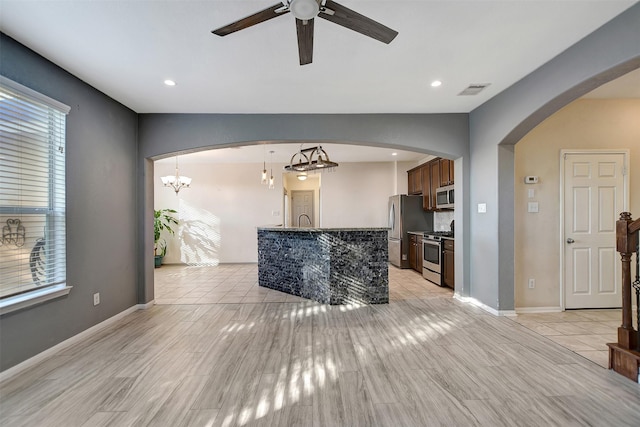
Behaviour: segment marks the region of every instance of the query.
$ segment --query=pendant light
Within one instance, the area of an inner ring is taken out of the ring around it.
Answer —
[[[167,176],[161,177],[162,182],[165,187],[169,187],[173,188],[177,196],[180,189],[185,188],[189,188],[191,183],[192,179],[188,177],[179,175],[178,162],[178,156],[176,156],[176,160],[175,175],[173,176],[169,175]]]
[[[268,182],[267,178],[266,161],[265,151],[263,148],[263,169],[261,175],[261,184],[266,185]]]
[[[271,190],[275,189],[275,185],[273,173],[273,155],[274,151],[270,151],[271,159],[270,169],[270,173],[269,184],[268,188]]]

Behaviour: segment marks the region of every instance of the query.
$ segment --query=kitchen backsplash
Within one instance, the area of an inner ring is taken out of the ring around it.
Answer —
[[[450,224],[454,217],[454,211],[443,211],[441,212],[434,212],[434,231],[450,231]]]

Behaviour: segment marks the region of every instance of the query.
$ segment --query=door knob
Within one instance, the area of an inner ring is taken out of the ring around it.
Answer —
[[[567,238],[566,242],[569,244],[571,244],[575,243],[575,240],[571,238]]]

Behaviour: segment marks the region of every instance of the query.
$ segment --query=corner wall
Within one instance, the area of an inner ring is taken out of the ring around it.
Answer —
[[[515,309],[513,268],[514,262],[513,241],[514,226],[513,153],[499,145],[514,145],[538,124],[561,108],[595,88],[624,74],[640,67],[640,4],[632,7],[512,86],[470,113],[470,223],[471,233],[470,252],[471,296],[494,309],[509,311]],[[477,213],[478,203],[487,203],[487,213]]]

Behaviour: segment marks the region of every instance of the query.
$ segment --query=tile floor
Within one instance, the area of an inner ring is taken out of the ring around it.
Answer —
[[[155,301],[157,305],[176,304],[210,304],[229,303],[294,302],[306,301],[301,298],[258,286],[257,264],[226,264],[212,267],[172,265],[167,265],[155,270]],[[621,322],[620,310],[577,310],[555,313],[520,314],[510,318],[525,327],[594,362],[604,368],[608,368],[608,350],[605,343],[617,341],[616,332]],[[444,297],[450,298],[454,295],[452,289],[439,287],[425,280],[416,271],[398,269],[390,266],[389,271],[390,293],[390,301]]]
[[[199,304],[232,303],[289,302],[297,302],[306,301],[305,299],[258,286],[258,273],[257,264],[226,264],[210,267],[173,265],[165,265],[155,271],[155,303],[160,305],[169,304]],[[425,280],[416,272],[412,270],[402,270],[394,267],[389,267],[390,295],[391,300],[421,299],[440,295],[450,297],[454,294],[451,289],[439,287]]]
[[[621,324],[621,309],[606,309],[602,310],[571,310],[563,312],[553,313],[519,314],[512,319],[531,330],[575,352],[607,369],[608,367],[608,348],[605,344],[617,341],[617,329]]]

